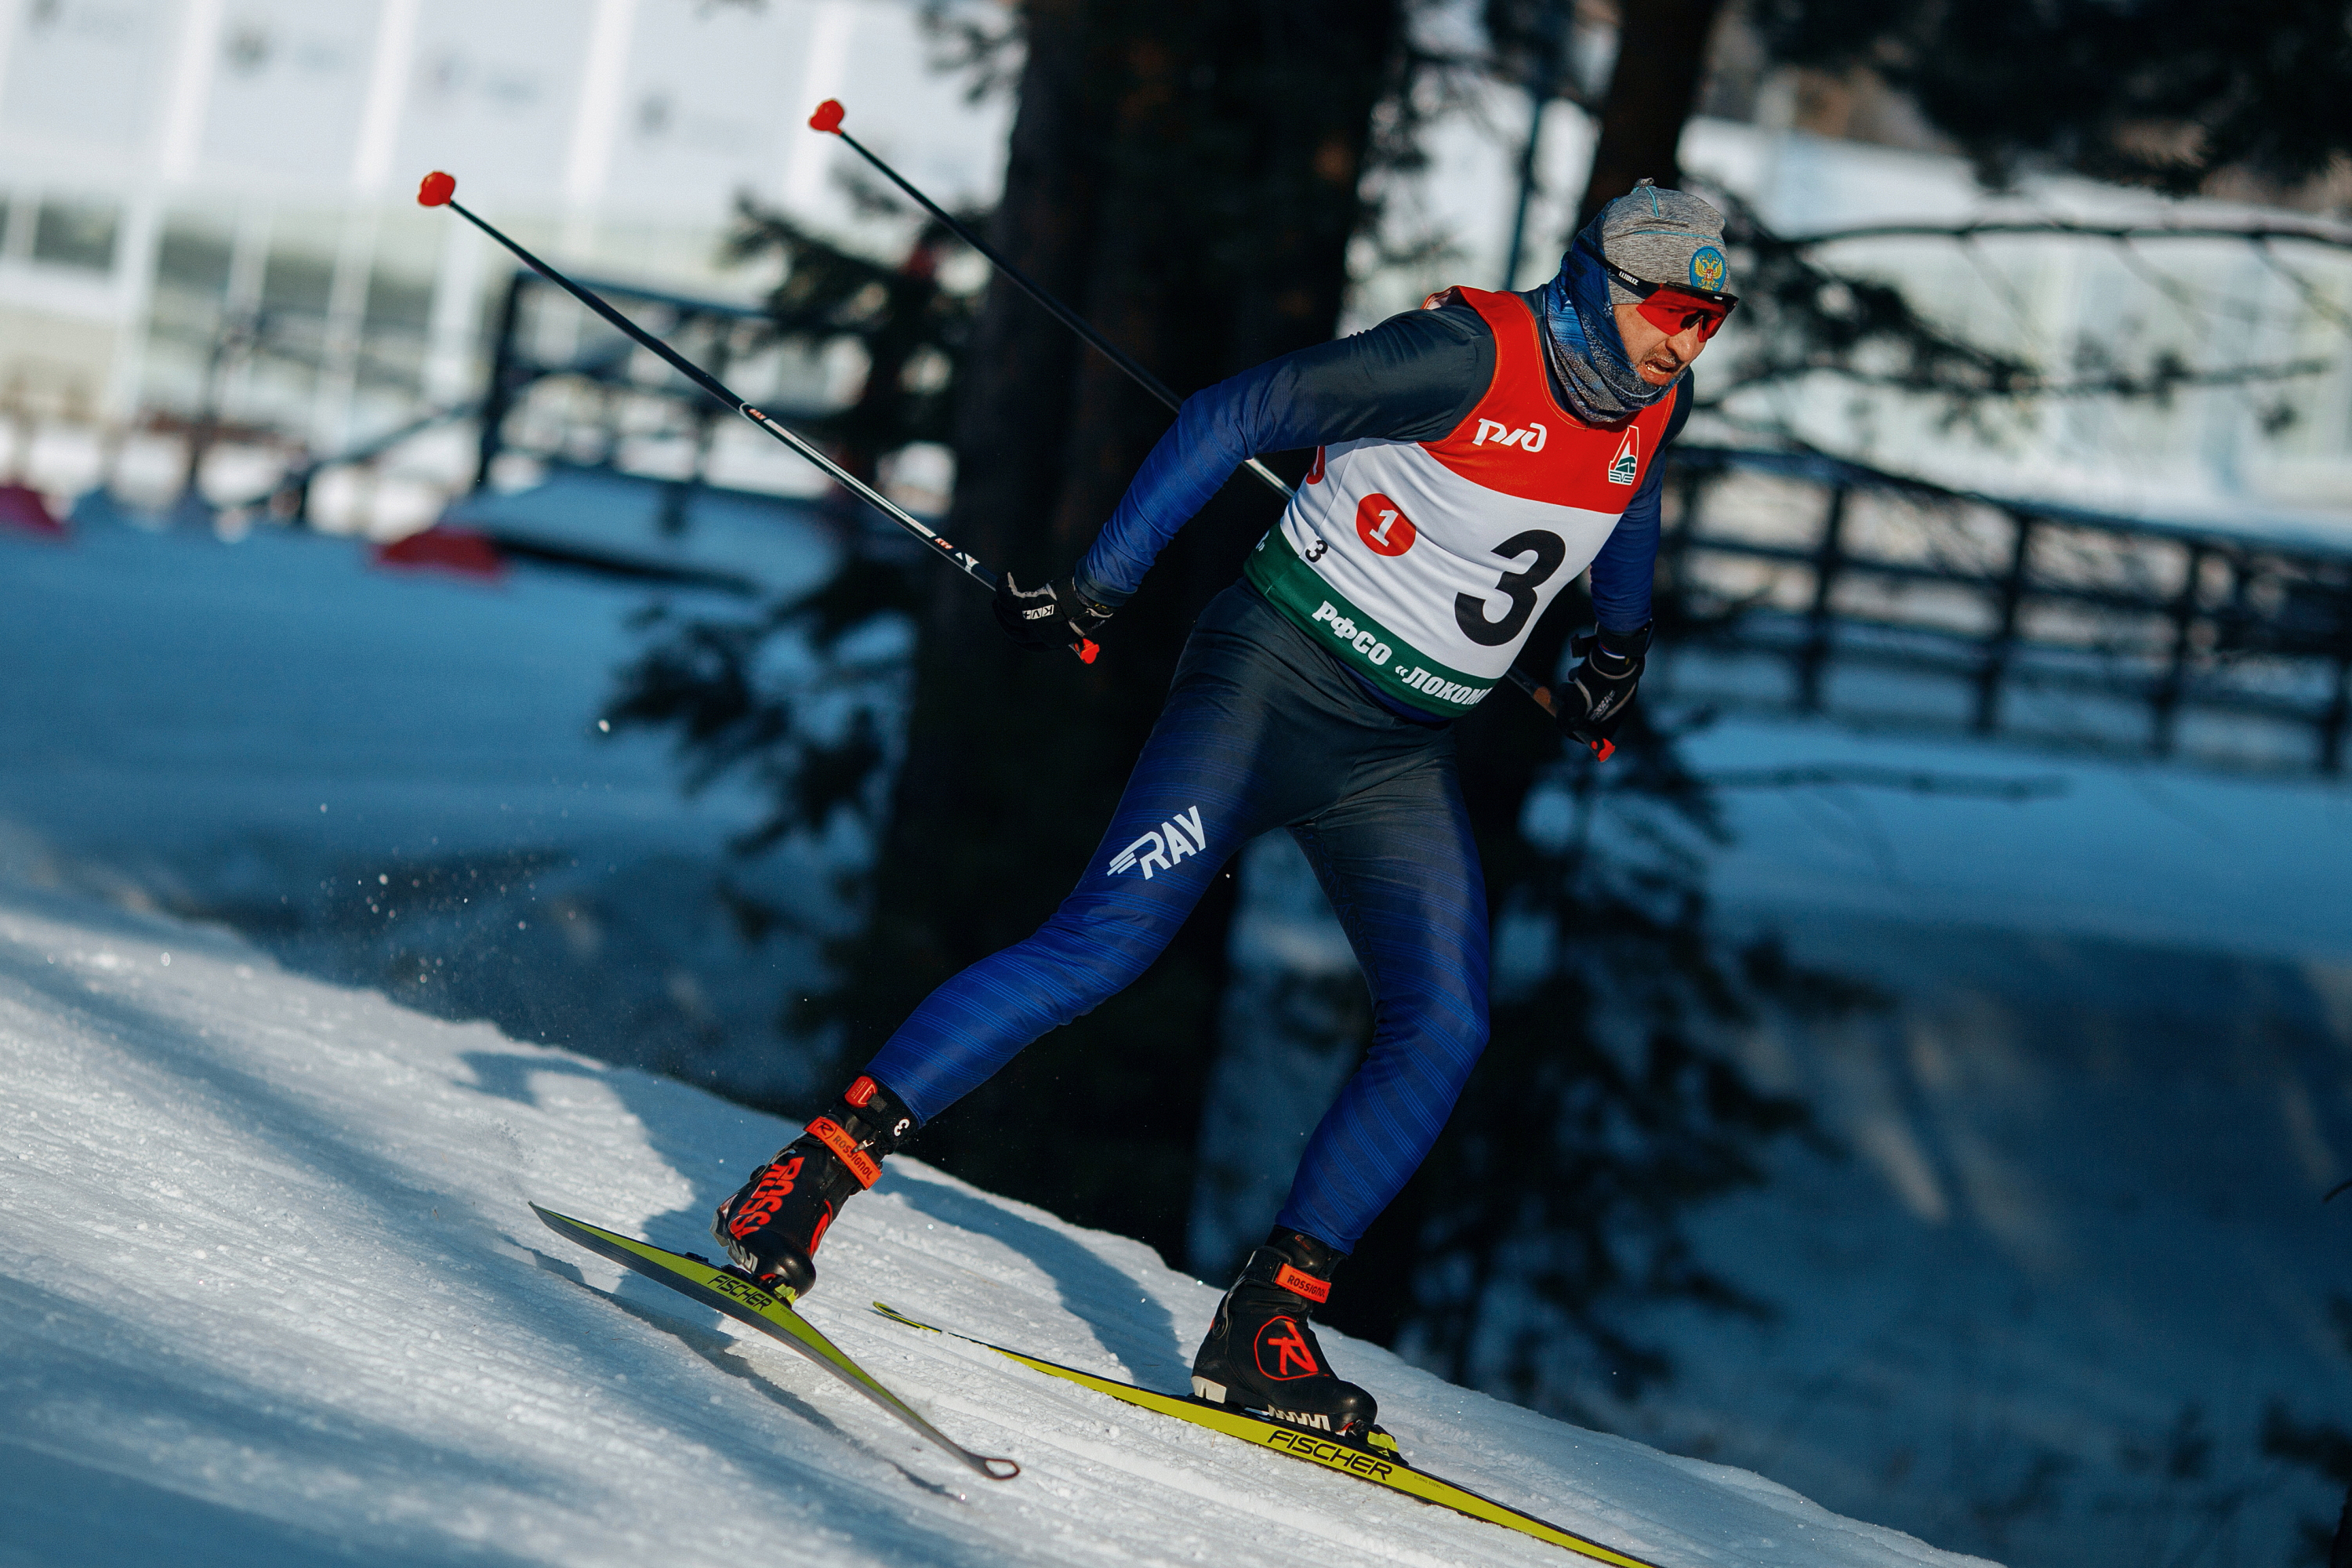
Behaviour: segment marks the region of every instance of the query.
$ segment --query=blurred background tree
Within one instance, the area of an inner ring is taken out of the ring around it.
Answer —
[[[674,730],[692,791],[738,768],[755,777],[772,805],[764,821],[735,844],[740,852],[755,854],[793,833],[823,833],[844,814],[871,824],[879,817],[879,776],[891,753],[883,738],[904,685],[898,660],[874,658],[870,635],[916,604],[905,550],[896,533],[878,533],[859,504],[838,493],[828,499],[844,559],[817,591],[740,616],[673,619],[658,603],[639,619],[653,635],[644,654],[625,670],[604,716],[612,724]],[[843,247],[778,212],[742,202],[728,250],[736,261],[781,260],[784,274],[767,300],[770,340],[814,355],[838,345],[854,345],[867,367],[856,395],[843,408],[804,423],[848,471],[873,484],[884,458],[914,444],[951,438],[953,394],[978,301],[943,285],[940,262],[959,245],[946,226],[926,219],[898,263],[886,263]],[[762,656],[779,636],[800,641],[822,666],[816,680],[762,678]],[[737,921],[750,937],[793,920],[791,911],[730,888]],[[860,187],[864,203],[884,201]]]
[[[2219,7],[2191,0],[1998,0],[1965,6],[1927,0],[1886,5],[1848,0],[1756,0],[1748,14],[1774,58],[1843,79],[1872,76],[1906,95],[1927,121],[1966,151],[1987,184],[2003,184],[2036,163],[2179,194],[2279,194],[2336,172],[2352,145],[2352,33],[2339,0],[2269,0]]]
[[[1559,1336],[1580,1340],[1625,1389],[1667,1371],[1628,1310],[1664,1298],[1760,1311],[1690,1253],[1682,1226],[1693,1205],[1760,1179],[1768,1143],[1809,1130],[1801,1107],[1756,1089],[1722,1047],[1763,1006],[1850,1010],[1868,995],[1712,931],[1697,845],[1719,830],[1706,789],[1680,763],[1673,738],[1640,712],[1607,773],[1570,756],[1535,710],[1506,693],[1459,723],[1464,777],[1497,919],[1541,934],[1539,963],[1500,987],[1488,1055],[1430,1164],[1361,1244],[1334,1321],[1439,1359],[1455,1376],[1559,1405]],[[1349,243],[1377,222],[1371,176],[1419,158],[1421,130],[1463,72],[1504,73],[1598,114],[1600,139],[1577,222],[1644,175],[1676,181],[1675,146],[1704,88],[1717,0],[1627,0],[1605,87],[1579,76],[1567,0],[1491,0],[1476,49],[1431,46],[1419,6],[1285,5],[1229,0],[1184,8],[1038,0],[997,31],[940,14],[973,79],[1019,95],[992,242],[1173,387],[1191,390],[1333,332],[1349,283]],[[1069,888],[1155,716],[1187,626],[1276,515],[1274,498],[1246,480],[1229,485],[1165,553],[1091,668],[1005,646],[970,584],[861,549],[817,595],[735,624],[674,626],[631,673],[613,713],[677,729],[700,775],[740,765],[764,778],[777,806],[761,842],[863,808],[877,838],[855,931],[831,944],[832,984],[794,1007],[790,1023],[851,1069],[940,979],[1032,931]],[[1169,421],[1165,412],[1009,285],[992,281],[974,308],[938,290],[939,234],[921,229],[904,265],[851,258],[773,215],[747,214],[744,246],[781,250],[792,268],[772,305],[780,332],[859,342],[870,366],[862,392],[825,432],[859,463],[950,429],[958,467],[947,534],[1027,581],[1068,571]],[[972,1182],[1182,1256],[1235,904],[1229,876],[1144,979],[1091,1016],[1045,1038],[925,1134],[920,1152]],[[1838,368],[1948,396],[1958,412],[2050,389],[2041,363],[1940,328],[1896,287],[1837,273],[1728,200],[1757,342],[1730,385]],[[2117,103],[2220,116],[2211,148],[2277,175],[2320,167],[2310,133],[2254,135],[2261,110],[2209,71],[2204,90],[2119,89],[2015,124],[1966,121],[1958,88],[1921,86],[1923,112],[1948,113],[1988,174],[2092,146],[2131,146]],[[1968,24],[1938,7],[1901,7],[1856,32],[1835,0],[1770,0],[1750,15],[1775,58],[1818,68],[1884,70],[1906,90],[1972,58],[1935,42]],[[824,648],[900,616],[915,638],[906,693],[886,686],[818,723],[756,676],[764,640],[787,629]],[[1570,593],[1538,627],[1522,664],[1551,671],[1589,605]],[[1531,835],[1528,803],[1539,792],[1570,802],[1573,831]],[[2110,376],[2107,393],[2156,396],[2201,370]],[[1670,576],[1659,584],[1662,637],[1695,633]],[[1370,1019],[1339,1008],[1340,1048],[1361,1049]],[[903,741],[884,738],[896,702],[907,709]]]
[[[963,63],[982,77],[1013,69],[1020,101],[992,242],[1173,386],[1194,388],[1333,333],[1366,164],[1410,144],[1374,124],[1406,61],[1396,7],[1224,3],[1190,7],[1038,3],[1021,11],[1015,32],[962,31]],[[911,607],[917,627],[908,727],[864,896],[866,927],[834,948],[837,982],[793,1019],[835,1042],[843,1063],[863,1059],[929,988],[963,965],[1030,932],[1068,889],[1156,713],[1186,626],[1276,514],[1273,498],[1247,484],[1228,489],[1164,556],[1097,666],[1032,658],[1005,644],[971,585],[931,570],[896,579],[860,563],[861,587],[778,608],[761,623],[774,627]],[[1124,996],[1035,1047],[925,1138],[925,1152],[970,1179],[1180,1252],[1232,905],[1228,879],[1160,963]],[[982,297],[955,385],[957,479],[947,534],[1026,580],[1068,571],[1166,424],[1165,412],[1011,287],[997,282]],[[748,624],[731,637],[688,626],[649,652],[614,705],[621,718],[679,725],[698,759],[756,762],[793,746],[792,724],[749,674],[762,634]],[[889,360],[872,354],[862,405],[884,440],[918,439],[919,411],[894,390]],[[856,270],[770,222],[816,301],[840,301]],[[778,822],[805,817],[803,799],[780,787]]]
[[[1246,480],[1228,487],[1163,556],[1095,667],[1030,658],[1004,644],[970,585],[890,552],[854,547],[833,582],[753,617],[668,626],[627,676],[608,716],[676,730],[696,782],[742,767],[765,784],[774,809],[749,849],[863,810],[878,837],[856,931],[833,944],[835,983],[794,1009],[792,1026],[831,1042],[842,1071],[866,1057],[931,986],[961,966],[1028,933],[1068,889],[1153,721],[1189,623],[1276,516],[1276,500]],[[1688,1205],[1759,1177],[1758,1146],[1805,1121],[1796,1105],[1758,1093],[1716,1047],[1720,1029],[1791,976],[1763,955],[1723,953],[1709,937],[1696,855],[1619,856],[1585,824],[1571,844],[1537,845],[1520,829],[1529,790],[1566,772],[1588,808],[1598,799],[1591,769],[1565,762],[1549,722],[1513,695],[1463,724],[1465,773],[1496,906],[1552,933],[1544,974],[1498,1007],[1492,1057],[1431,1171],[1363,1244],[1339,1322],[1385,1339],[1414,1333],[1461,1372],[1522,1387],[1535,1358],[1481,1356],[1484,1288],[1507,1264],[1559,1321],[1637,1377],[1664,1368],[1611,1314],[1624,1300],[1677,1295],[1753,1309],[1689,1256],[1679,1225]],[[1332,334],[1348,285],[1348,243],[1371,225],[1366,174],[1417,159],[1422,120],[1460,74],[1495,62],[1429,47],[1402,12],[1234,4],[1182,11],[1114,5],[1028,6],[1016,32],[954,31],[965,68],[1016,82],[1020,103],[992,241],[1172,385],[1192,388]],[[864,473],[898,445],[936,437],[942,402],[918,365],[952,372],[957,482],[947,533],[1026,579],[1068,570],[1168,423],[1166,412],[1001,280],[970,310],[937,288],[939,234],[919,229],[905,265],[860,258],[773,214],[745,210],[738,253],[781,255],[788,272],[770,302],[777,333],[803,346],[855,342],[869,368],[849,406],[817,426]],[[1229,875],[1160,963],[1130,991],[1036,1046],[924,1135],[923,1152],[971,1181],[1183,1255],[1235,902]],[[880,707],[895,694],[834,671],[829,710],[758,672],[769,639],[789,632],[827,657],[868,626],[908,613],[916,635],[903,751],[883,742]],[[1651,843],[1716,831],[1708,801],[1660,733],[1630,736],[1625,795],[1657,805]],[[1538,631],[1529,667],[1554,668],[1587,607],[1572,595]],[[1496,7],[1498,39],[1559,30],[1538,7]],[[1337,1048],[1360,1051],[1370,1020],[1344,1008]]]

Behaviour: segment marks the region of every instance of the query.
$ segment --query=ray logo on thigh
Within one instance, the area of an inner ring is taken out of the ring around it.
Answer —
[[[1198,805],[1163,823],[1160,828],[1138,837],[1110,861],[1106,873],[1114,876],[1139,866],[1147,882],[1155,875],[1155,869],[1169,870],[1185,857],[1202,852],[1207,846]]]

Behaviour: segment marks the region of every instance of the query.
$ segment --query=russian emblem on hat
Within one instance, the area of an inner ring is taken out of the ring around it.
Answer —
[[[1723,253],[1713,245],[1702,245],[1692,254],[1689,263],[1689,276],[1694,286],[1708,292],[1720,292],[1727,272],[1727,261]]]

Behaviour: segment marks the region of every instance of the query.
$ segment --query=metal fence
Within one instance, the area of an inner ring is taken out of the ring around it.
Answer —
[[[666,532],[682,529],[694,495],[714,488],[740,494],[773,495],[769,484],[730,482],[713,472],[717,439],[736,424],[729,411],[534,273],[518,269],[506,290],[496,322],[488,383],[482,405],[475,488],[489,485],[504,461],[617,473],[656,481],[666,487],[658,521]],[[651,331],[790,425],[805,425],[818,411],[803,406],[823,370],[776,345],[767,314],[758,307],[691,297],[626,284],[585,279],[580,280]],[[784,471],[798,489],[808,477],[793,466]],[[764,454],[763,437],[747,444]]]
[[[2042,744],[2340,775],[2352,703],[2352,530],[2342,545],[2158,523],[2065,506],[1970,495],[1827,458],[1681,446],[1674,449],[1663,575],[1694,620],[1662,668],[1664,689],[1678,700],[1827,714],[1850,722],[2016,737]]]
[[[1688,619],[1663,644],[1653,689],[1684,703],[1827,715],[1848,723],[2013,738],[2036,744],[2280,772],[2341,775],[2352,715],[2352,542],[2167,524],[2063,505],[1969,494],[1829,458],[1678,444],[1669,454],[1668,523],[1661,563],[1661,602]],[[301,519],[319,476],[339,468],[364,475],[418,430],[476,420],[475,488],[551,467],[616,473],[662,487],[656,526],[675,533],[698,492],[808,496],[809,471],[533,274],[516,273],[493,323],[489,382],[481,404],[428,411],[408,427],[289,470],[278,505]],[[823,394],[824,365],[780,347],[758,308],[603,281],[593,285],[635,318],[789,421],[805,425]]]

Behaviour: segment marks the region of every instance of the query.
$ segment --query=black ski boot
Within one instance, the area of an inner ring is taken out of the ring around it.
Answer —
[[[783,1150],[716,1210],[712,1232],[736,1264],[761,1284],[790,1302],[805,1294],[815,1283],[813,1256],[844,1200],[874,1184],[880,1159],[896,1151],[914,1129],[914,1118],[900,1100],[868,1077],[856,1079],[833,1113],[812,1121],[803,1135]]]
[[[1275,1419],[1327,1433],[1360,1446],[1374,1443],[1376,1403],[1370,1393],[1334,1376],[1308,1322],[1310,1311],[1328,1300],[1332,1273],[1344,1256],[1310,1237],[1277,1226],[1246,1261],[1238,1279],[1224,1297],[1192,1366],[1194,1397],[1211,1403],[1257,1410]]]

